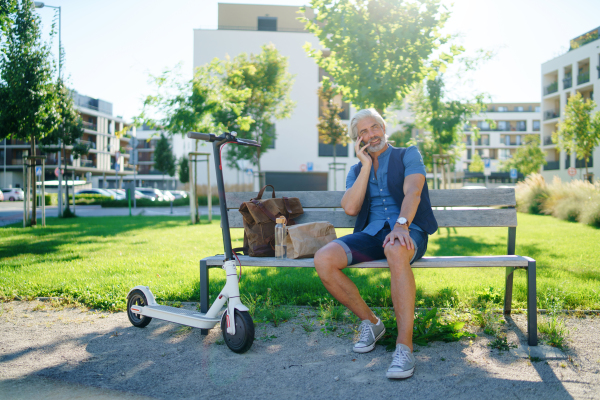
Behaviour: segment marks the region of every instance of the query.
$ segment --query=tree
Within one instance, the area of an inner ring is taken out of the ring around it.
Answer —
[[[539,172],[541,166],[547,164],[544,153],[541,149],[539,136],[535,135],[527,135],[524,140],[524,145],[518,148],[513,156],[509,159],[500,163],[500,170],[507,172],[514,168],[516,169],[525,176],[530,174]]]
[[[249,91],[249,97],[242,103],[243,107],[240,114],[252,120],[248,127],[235,123],[234,115],[229,111],[225,109],[220,110],[215,113],[215,121],[222,126],[226,126],[238,133],[238,137],[255,140],[261,144],[260,148],[248,146],[230,146],[226,154],[227,165],[232,168],[239,168],[236,160],[249,160],[257,167],[259,174],[261,170],[260,159],[264,153],[268,151],[276,138],[275,121],[290,117],[296,103],[289,98],[294,80],[292,76],[288,71],[288,58],[281,55],[274,45],[270,44],[262,46],[262,51],[258,55],[242,53],[235,57],[227,66],[227,71],[224,84],[231,89],[238,91]]]
[[[308,43],[304,49],[332,78],[342,91],[344,98],[360,108],[374,107],[382,113],[394,100],[402,98],[418,83],[428,76],[432,79],[438,72],[444,72],[448,63],[464,49],[453,44],[448,52],[441,51],[440,47],[448,42],[450,36],[439,34],[449,16],[449,12],[441,9],[439,0],[418,0],[410,2],[399,0],[312,0],[310,4],[316,13],[312,20],[304,16],[299,18],[305,25],[306,29],[315,34],[326,51],[314,50]],[[435,60],[433,53],[440,55]]]
[[[179,166],[178,171],[179,177],[179,181],[184,184],[189,182],[189,160],[185,155],[180,158],[178,165]]]
[[[334,102],[334,97],[338,96],[339,90],[336,86],[332,84],[327,76],[322,80],[322,84],[318,90],[318,94],[320,101],[322,116],[319,117],[319,122],[317,126],[320,141],[325,144],[333,144],[333,163],[336,164],[336,147],[339,143],[345,146],[351,141],[347,134],[348,128],[342,121],[339,115],[343,110],[340,106]],[[336,181],[336,174],[334,168],[334,188],[337,188]]]
[[[470,172],[479,173],[485,172],[484,171],[485,167],[484,163],[482,159],[478,153],[475,153],[473,156],[472,161],[468,168]]]
[[[40,147],[45,151],[56,149],[59,142],[62,144],[62,149],[58,149],[63,160],[65,175],[67,177],[68,164],[66,159],[67,153],[67,147],[72,147],[71,152],[74,160],[79,159],[80,157],[89,153],[89,146],[80,142],[84,132],[82,119],[75,107],[73,99],[73,92],[66,87],[62,79],[59,79],[56,85],[57,109],[60,119],[58,127],[40,140]],[[69,204],[69,188],[66,184],[66,200],[65,208],[67,216],[71,215]]]
[[[410,142],[412,138],[412,133],[416,126],[412,123],[402,123],[404,129],[396,131],[390,134],[388,140],[393,146],[398,147],[408,147]]]
[[[589,160],[592,155],[594,150],[600,143],[600,112],[596,112],[592,117],[591,113],[598,105],[591,99],[584,100],[581,93],[577,92],[576,95],[570,97],[564,111],[564,119],[558,125],[558,130],[552,133],[552,141],[557,144],[560,149],[568,154],[576,154],[577,158],[585,162],[586,175],[589,176],[588,165]]]
[[[164,175],[167,174],[172,177],[175,173],[175,158],[173,154],[172,149],[168,140],[164,135],[165,134],[161,132],[159,140],[157,142],[154,152],[153,158],[155,163],[154,165],[155,169],[161,172],[163,176],[163,187],[166,188],[164,180]]]
[[[0,44],[0,138],[28,140],[30,144],[30,155],[35,155],[37,141],[56,129],[60,121],[56,105],[57,99],[55,87],[52,81],[53,68],[49,46],[42,42],[38,16],[32,12],[32,0],[0,0],[0,26],[2,33]],[[31,225],[36,225],[36,207],[33,207]],[[35,183],[35,168],[31,168],[32,180]],[[33,184],[33,195],[36,199],[36,185]]]

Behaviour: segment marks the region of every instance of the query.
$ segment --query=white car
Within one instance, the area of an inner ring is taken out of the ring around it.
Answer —
[[[114,189],[103,189],[108,192],[112,195],[115,200],[124,200],[126,199],[126,195]]]
[[[24,198],[24,193],[22,189],[20,188],[8,188],[6,189],[2,189],[2,193],[5,201],[22,201]]]
[[[94,188],[92,189],[86,189],[80,190],[76,192],[76,195],[83,194],[91,194],[104,196],[108,197],[115,198],[114,194],[104,189]]]

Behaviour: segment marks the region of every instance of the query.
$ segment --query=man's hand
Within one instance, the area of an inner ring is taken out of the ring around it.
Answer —
[[[387,235],[383,243],[383,248],[389,243],[394,244],[395,240],[399,241],[400,245],[406,246],[407,250],[414,250],[414,245],[411,238],[410,239],[409,231],[406,227],[402,226],[398,227],[395,226],[393,230]]]
[[[359,136],[356,141],[355,144],[355,153],[357,157],[361,162],[363,167],[369,168],[369,171],[372,164],[372,160],[370,156],[365,152],[365,149],[369,146],[368,142],[364,147],[360,148],[360,144],[362,143],[362,136]]]

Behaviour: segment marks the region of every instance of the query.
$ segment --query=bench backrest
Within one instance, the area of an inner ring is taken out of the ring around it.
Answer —
[[[475,189],[429,190],[430,198],[439,227],[508,227],[513,228],[517,226],[516,204],[514,188],[502,188],[500,189]],[[276,192],[276,197],[295,197],[299,198],[304,210],[304,214],[295,219],[297,223],[305,223],[319,221],[329,221],[337,228],[354,228],[356,217],[346,215],[340,206],[344,191],[310,191],[298,192]],[[242,203],[256,196],[257,192],[234,192],[226,194],[230,228],[243,228],[242,215],[237,211]],[[267,196],[270,192],[266,191],[263,198]]]

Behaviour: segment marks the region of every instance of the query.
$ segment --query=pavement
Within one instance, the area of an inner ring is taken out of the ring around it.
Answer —
[[[0,202],[0,226],[4,226],[16,223],[22,222],[23,218],[23,201],[17,201],[15,202]],[[78,206],[74,209],[77,215],[83,217],[123,216],[129,216],[129,208],[117,208],[109,207],[103,208],[97,205],[83,206]],[[163,207],[132,208],[131,215],[158,216],[190,216],[190,210],[189,206],[173,207],[172,212],[168,203]],[[46,206],[46,217],[58,217],[58,206]],[[201,215],[206,215],[208,212],[208,207],[202,206],[198,208]],[[41,218],[42,212],[41,207],[37,207],[38,224],[41,224]],[[213,215],[219,215],[219,207],[212,207]]]

